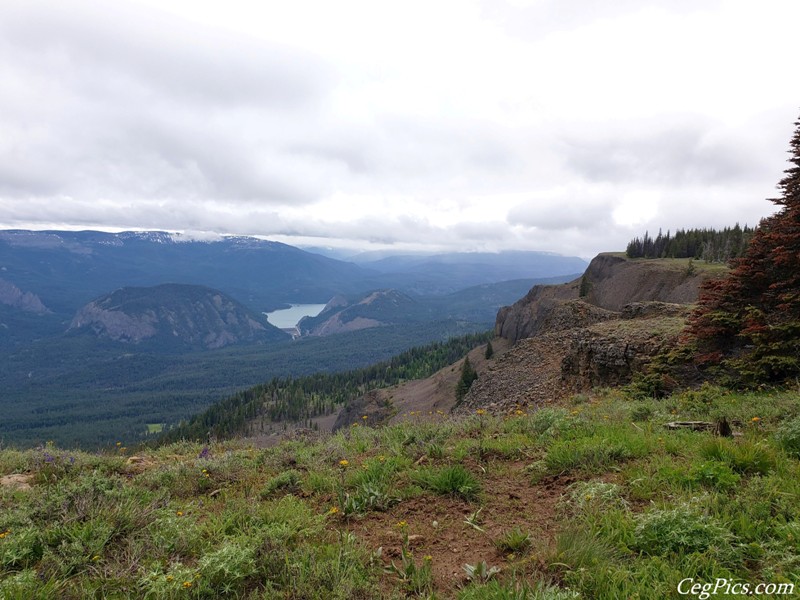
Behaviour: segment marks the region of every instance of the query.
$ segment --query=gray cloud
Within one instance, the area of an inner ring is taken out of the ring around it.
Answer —
[[[70,87],[93,95],[98,93],[114,96],[135,92],[145,100],[153,96],[172,99],[175,103],[209,106],[276,106],[288,110],[319,98],[332,82],[330,68],[318,57],[280,45],[225,33],[221,30],[197,25],[164,13],[144,12],[134,4],[86,0],[67,4],[27,0],[13,3],[5,12],[0,29],[7,43],[24,66],[49,69],[52,74],[69,81]]]
[[[311,201],[319,192],[304,175],[309,166],[279,152],[277,143],[288,134],[285,120],[301,109],[312,112],[332,84],[330,69],[317,57],[281,46],[239,38],[192,26],[163,14],[152,20],[129,4],[88,2],[44,6],[35,2],[11,3],[0,20],[1,51],[15,60],[3,64],[4,86],[19,85],[0,99],[0,136],[15,143],[0,145],[0,160],[12,174],[0,179],[0,190],[17,197],[58,192],[72,196],[189,198],[204,197],[293,204]]]
[[[723,130],[710,120],[688,115],[679,115],[630,122],[610,128],[603,123],[593,132],[571,132],[563,137],[563,150],[567,166],[586,180],[600,182],[636,181],[669,186],[697,183],[711,184],[740,181],[759,175],[760,160],[753,161],[753,153],[746,147],[748,141]]]
[[[320,239],[360,245],[409,245],[473,249],[533,248],[590,255],[599,250],[620,249],[630,237],[648,229],[752,223],[771,209],[763,198],[774,194],[796,109],[780,99],[794,96],[781,87],[769,102],[760,96],[719,116],[707,107],[666,113],[663,107],[615,117],[615,100],[640,91],[632,77],[628,89],[582,87],[574,72],[559,69],[559,56],[540,56],[535,41],[557,33],[559,50],[570,51],[583,40],[568,33],[649,9],[686,16],[724,6],[718,2],[621,1],[612,6],[586,0],[570,5],[550,0],[525,6],[496,1],[433,10],[404,24],[408,46],[394,47],[394,29],[381,32],[377,23],[356,24],[356,13],[337,9],[337,19],[320,27],[313,14],[303,15],[294,37],[239,31],[176,15],[137,2],[86,0],[64,3],[6,0],[0,9],[0,227],[18,225],[194,230]],[[653,199],[650,212],[621,221],[615,211],[631,208],[641,196]],[[597,62],[604,74],[624,74],[628,64]],[[260,19],[281,18],[284,11],[268,3]],[[579,69],[585,49],[578,48],[568,65]],[[325,42],[310,43],[307,28],[325,38]],[[600,94],[604,108],[594,113],[593,94]],[[429,28],[437,37],[423,45]],[[675,64],[676,73],[693,65]]]
[[[558,231],[562,231],[567,229],[588,230],[605,227],[609,224],[614,206],[613,198],[592,198],[589,190],[585,190],[575,187],[545,198],[533,198],[514,207],[509,211],[507,218],[509,224]]]
[[[647,3],[640,0],[616,0],[612,3],[601,3],[594,0],[571,0],[568,5],[560,0],[542,0],[526,4],[524,3],[498,2],[494,0],[484,0],[481,4],[484,15],[498,23],[508,32],[523,39],[528,39],[547,35],[555,32],[572,30],[590,24],[599,19],[610,19],[642,10],[657,8],[673,13],[681,14],[711,9],[719,5],[722,0],[651,0]]]

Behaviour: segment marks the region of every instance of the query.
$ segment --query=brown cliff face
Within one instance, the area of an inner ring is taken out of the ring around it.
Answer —
[[[708,270],[702,263],[692,263],[691,267],[688,259],[662,259],[658,260],[644,259],[630,260],[619,254],[603,253],[594,258],[585,272],[588,288],[588,292],[585,298],[587,302],[614,311],[620,311],[626,305],[636,302],[648,302],[652,301],[676,304],[690,304],[696,302],[701,283],[719,271],[714,269]]]
[[[691,309],[688,305],[696,301],[701,282],[724,273],[724,267],[680,259],[630,260],[619,254],[601,254],[591,262],[583,277],[566,284],[534,287],[526,296],[511,306],[499,310],[494,333],[514,345],[479,376],[456,412],[468,413],[478,408],[486,408],[494,412],[505,412],[520,407],[535,407],[599,386],[626,385],[638,373],[643,371],[658,353],[676,343]]]
[[[530,290],[527,295],[510,307],[502,307],[499,311],[496,319],[495,334],[514,343],[518,340],[535,336],[544,330],[546,323],[556,308],[569,300],[576,300],[579,296],[579,279],[570,283],[555,285],[537,285]]]
[[[498,313],[495,328],[495,334],[514,343],[521,339],[534,336],[547,329],[554,310],[565,302],[579,298],[582,287],[584,292],[583,300],[588,304],[609,311],[620,311],[626,305],[638,302],[658,302],[678,304],[690,304],[697,300],[699,288],[702,282],[720,273],[719,267],[710,268],[700,263],[689,263],[687,259],[636,260],[626,259],[624,255],[607,253],[599,255],[592,260],[583,277],[566,284],[534,287],[526,296],[511,306],[502,308]],[[580,326],[581,322],[576,322],[573,327]]]

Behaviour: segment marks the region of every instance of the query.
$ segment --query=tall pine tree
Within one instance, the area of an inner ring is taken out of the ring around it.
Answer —
[[[778,185],[782,195],[772,201],[781,208],[776,214],[763,220],[753,236],[744,256],[733,263],[733,269],[725,279],[710,282],[704,286],[690,328],[697,341],[699,363],[720,364],[739,380],[749,383],[778,382],[800,375],[800,120],[795,123],[796,129],[790,144],[791,165]]]

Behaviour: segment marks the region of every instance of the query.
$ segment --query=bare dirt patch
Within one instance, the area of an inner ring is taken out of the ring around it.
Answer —
[[[507,570],[515,561],[524,560],[523,556],[505,556],[494,543],[511,529],[517,527],[531,535],[533,553],[549,546],[555,535],[555,514],[557,503],[572,480],[554,479],[531,485],[529,476],[524,472],[525,463],[486,464],[486,473],[482,478],[485,491],[481,503],[470,503],[457,498],[427,495],[405,501],[386,512],[370,514],[344,523],[345,528],[355,534],[362,545],[371,552],[383,548],[382,559],[387,566],[391,561],[400,566],[403,530],[397,523],[406,522],[410,548],[418,565],[428,555],[431,559],[435,590],[446,597],[469,582],[462,566],[483,562]],[[479,530],[465,522],[480,509],[475,522]],[[395,576],[388,572],[384,576],[387,589]]]
[[[33,475],[29,474],[13,474],[0,477],[0,487],[8,487],[19,490],[31,490],[31,483],[33,479]]]

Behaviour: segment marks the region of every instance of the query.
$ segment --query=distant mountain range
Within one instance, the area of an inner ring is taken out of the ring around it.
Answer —
[[[53,438],[88,444],[124,433],[131,439],[145,434],[143,423],[173,422],[205,407],[221,395],[272,376],[293,375],[363,365],[419,344],[491,328],[498,308],[514,302],[535,284],[572,280],[587,265],[582,259],[537,252],[393,256],[364,254],[343,261],[279,243],[248,237],[223,237],[208,241],[165,232],[127,232],[119,233],[0,230],[0,410],[8,417],[0,422],[0,434],[25,444]],[[292,304],[328,303],[322,314],[300,324],[307,339],[295,341],[269,323],[262,314]]]
[[[209,241],[165,232],[125,232],[121,233],[7,230],[0,232],[0,347],[42,337],[42,333],[62,334],[80,309],[88,303],[119,288],[156,286],[169,283],[206,286],[226,294],[256,313],[268,312],[291,303],[326,303],[336,296],[352,297],[381,289],[392,289],[412,297],[454,294],[469,287],[513,280],[563,277],[582,272],[586,265],[583,259],[539,252],[473,253],[386,256],[367,253],[354,256],[351,262],[333,259],[283,244],[250,237],[232,236]],[[42,316],[32,328],[21,311]],[[439,318],[435,310],[429,317]]]
[[[323,336],[389,325],[415,324],[427,322],[452,320],[492,324],[500,307],[508,305],[508,299],[524,295],[536,284],[562,283],[568,279],[563,277],[526,279],[483,284],[443,295],[412,296],[393,289],[378,290],[348,296],[340,295],[333,298],[317,316],[303,318],[297,326],[301,334],[307,336]]]

